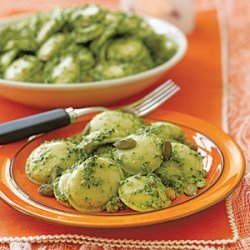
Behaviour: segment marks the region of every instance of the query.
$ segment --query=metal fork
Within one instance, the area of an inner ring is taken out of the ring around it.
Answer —
[[[137,115],[138,116],[144,116],[151,112],[157,108],[170,98],[176,93],[180,90],[180,87],[170,79],[155,89],[147,95],[135,102],[131,104],[119,107],[120,110]],[[70,108],[66,110],[70,113],[71,113],[71,118],[74,122],[77,118],[85,115],[90,113],[102,111],[111,110],[110,109],[103,107],[87,107],[89,108],[75,109]]]
[[[156,109],[180,90],[180,87],[173,82],[172,80],[168,80],[150,93],[139,100],[129,105],[119,108],[124,111],[132,113],[138,116],[144,116]]]
[[[73,123],[77,122],[78,118],[91,113],[104,111],[111,110],[105,107],[90,107],[86,108],[76,109],[71,108],[61,109],[57,109],[35,115],[24,118],[1,124],[0,125],[0,144],[5,144],[37,134],[50,131]],[[162,104],[173,95],[180,90],[180,87],[175,84],[172,80],[169,80],[139,100],[131,104],[119,107],[121,111],[132,113],[138,116],[144,116],[154,110]]]

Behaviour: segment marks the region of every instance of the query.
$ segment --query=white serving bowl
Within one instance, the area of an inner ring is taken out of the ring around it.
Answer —
[[[55,84],[35,83],[19,82],[2,79],[0,79],[0,95],[11,100],[21,103],[33,106],[44,108],[71,107],[77,107],[103,105],[108,105],[114,103],[119,100],[123,99],[138,93],[147,88],[162,78],[166,71],[168,70],[178,63],[183,57],[187,49],[187,40],[184,34],[175,26],[163,20],[150,17],[145,17],[156,33],[163,34],[169,37],[178,45],[178,49],[175,55],[168,61],[156,67],[141,73],[117,79],[86,83],[68,84]],[[0,26],[2,26],[26,18],[27,18],[27,15],[7,19],[0,21]]]

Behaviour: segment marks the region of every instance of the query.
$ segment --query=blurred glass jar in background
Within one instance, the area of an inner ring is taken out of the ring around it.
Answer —
[[[180,29],[187,34],[192,32],[194,28],[194,20],[195,22],[194,13],[194,1],[192,0],[135,0],[120,0],[120,6],[122,10],[141,15],[152,16],[169,21],[180,28]]]

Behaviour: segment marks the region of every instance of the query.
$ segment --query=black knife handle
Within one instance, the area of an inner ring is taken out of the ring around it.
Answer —
[[[50,131],[70,124],[71,120],[69,114],[63,109],[56,109],[46,112],[45,112],[16,120],[0,124],[0,144],[4,144],[12,142],[37,134]]]

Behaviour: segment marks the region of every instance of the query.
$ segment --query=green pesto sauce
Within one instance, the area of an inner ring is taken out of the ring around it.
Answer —
[[[79,134],[66,139],[45,142],[32,152],[26,162],[26,174],[30,180],[38,184],[47,183],[53,183],[55,197],[58,201],[67,206],[71,206],[80,211],[102,211],[117,212],[126,206],[137,211],[150,211],[167,207],[171,203],[165,192],[167,187],[173,188],[178,195],[183,195],[186,185],[193,184],[198,188],[203,188],[207,183],[203,169],[202,156],[187,145],[183,139],[186,134],[173,124],[163,123],[145,125],[140,118],[117,111],[108,111],[98,115],[90,121],[87,134]],[[131,147],[118,149],[113,143],[118,140],[129,138],[137,142]],[[176,139],[169,139],[173,151],[167,161],[163,157],[166,137]],[[176,142],[178,137],[180,141]]]

